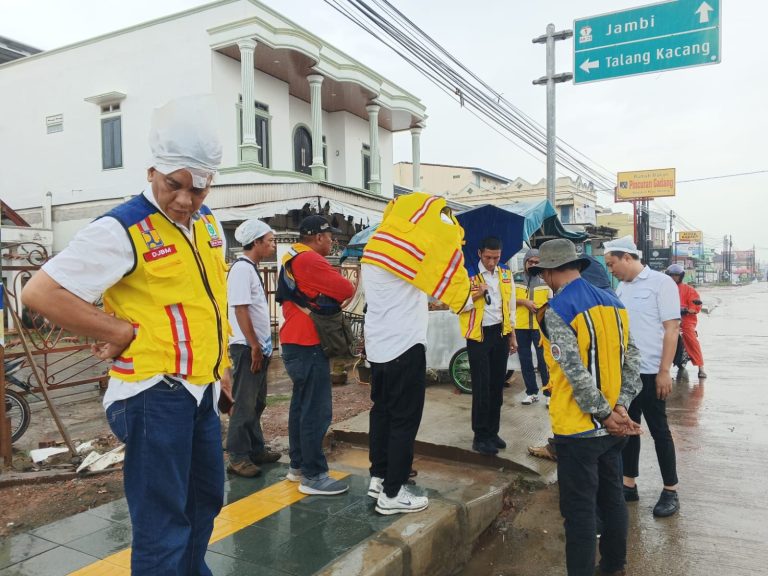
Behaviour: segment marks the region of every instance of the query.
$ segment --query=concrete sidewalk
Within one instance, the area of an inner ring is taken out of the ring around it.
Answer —
[[[414,467],[418,471],[416,491],[430,497],[430,507],[421,513],[387,517],[374,513],[374,500],[368,497],[367,412],[335,426],[330,433],[329,463],[335,476],[348,478],[350,492],[334,497],[307,497],[298,492],[297,485],[284,480],[287,462],[264,467],[264,474],[255,480],[229,476],[226,485],[226,506],[217,519],[207,558],[214,574],[322,575],[440,575],[453,573],[469,559],[475,541],[502,510],[505,495],[521,474],[527,479],[553,481],[554,464],[528,456],[527,444],[544,442],[549,429],[545,405],[521,406],[522,388],[518,382],[505,391],[507,403],[502,411],[502,435],[510,446],[494,458],[471,453],[470,396],[457,394],[447,385],[429,387]],[[130,520],[124,498],[8,539],[0,544],[0,575],[129,575]]]

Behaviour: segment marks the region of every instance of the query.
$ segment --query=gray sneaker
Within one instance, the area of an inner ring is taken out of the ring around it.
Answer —
[[[336,480],[328,476],[324,476],[316,479],[310,479],[305,477],[301,479],[301,483],[299,487],[299,491],[304,494],[313,495],[337,495],[348,491],[349,487],[346,483]]]
[[[302,473],[301,469],[297,469],[289,467],[288,471],[286,474],[286,479],[291,482],[300,482],[302,478]]]

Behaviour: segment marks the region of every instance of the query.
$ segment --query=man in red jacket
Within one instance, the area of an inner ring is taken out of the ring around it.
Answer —
[[[338,311],[342,302],[354,295],[355,287],[328,263],[325,257],[330,254],[333,240],[332,235],[341,231],[332,227],[323,216],[313,215],[304,219],[299,226],[300,241],[293,245],[284,258],[278,282],[278,300],[282,306],[284,323],[280,331],[280,341],[285,369],[294,384],[289,412],[289,444],[290,466],[286,479],[300,483],[299,489],[303,494],[320,495],[334,495],[348,491],[348,484],[329,478],[327,461],[323,453],[322,443],[332,418],[332,399],[329,358],[323,352],[315,326],[309,315],[309,308],[329,312]]]
[[[685,272],[683,267],[679,264],[671,264],[665,272],[678,284],[681,306],[681,332],[685,349],[693,364],[697,366],[699,379],[706,378],[703,356],[696,332],[697,320],[697,315],[701,310],[701,301],[698,292],[691,286],[683,283]]]

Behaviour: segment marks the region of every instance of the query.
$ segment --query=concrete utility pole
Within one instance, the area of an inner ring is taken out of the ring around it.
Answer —
[[[676,216],[673,210],[670,210],[669,215],[669,244],[670,248],[673,248],[673,257],[677,255],[674,254],[674,220]]]
[[[547,135],[547,200],[555,207],[556,177],[555,171],[556,163],[556,129],[555,84],[571,80],[574,75],[569,73],[555,74],[555,41],[568,39],[574,35],[572,30],[555,31],[555,24],[549,23],[546,29],[546,34],[533,39],[532,43],[546,44],[546,75],[533,81],[533,85],[546,85],[547,123],[546,121]]]

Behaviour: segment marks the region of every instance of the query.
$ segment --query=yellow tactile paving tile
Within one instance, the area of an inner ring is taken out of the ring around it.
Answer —
[[[298,491],[298,484],[283,480],[228,505],[224,507],[214,522],[214,528],[209,543],[214,543],[288,506],[301,500],[307,496]],[[130,576],[130,547],[71,573],[70,576]],[[335,479],[341,479],[347,477],[349,473],[331,470],[328,474]]]

